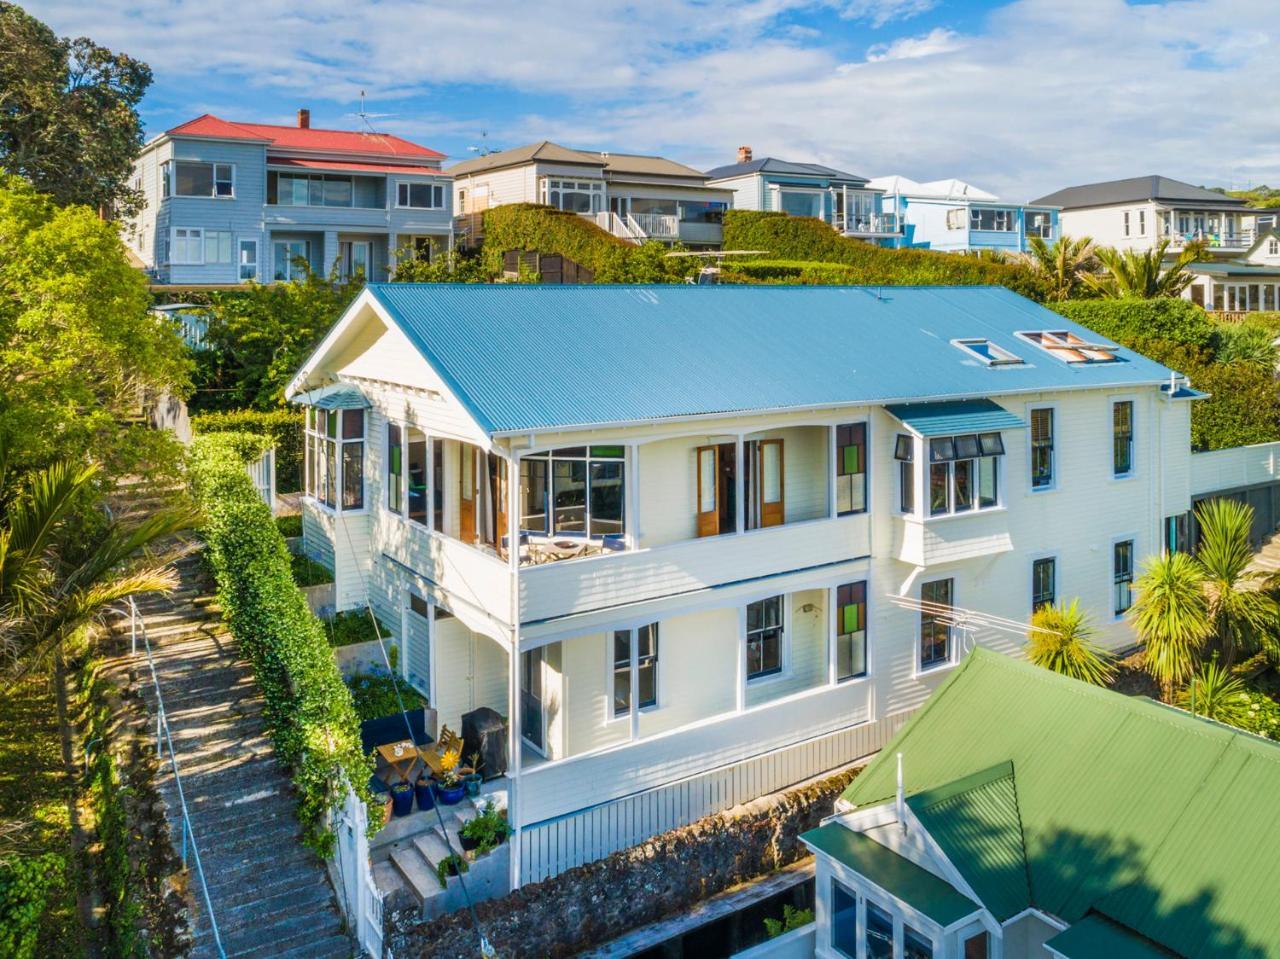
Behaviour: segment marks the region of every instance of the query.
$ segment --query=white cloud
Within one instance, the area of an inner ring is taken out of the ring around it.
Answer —
[[[448,137],[471,143],[482,128],[502,147],[547,137],[586,147],[661,151],[698,166],[729,162],[737,144],[751,143],[757,154],[816,160],[870,175],[898,172],[923,180],[956,176],[1012,199],[1027,199],[1073,183],[1158,172],[1197,183],[1280,182],[1280,144],[1275,137],[1274,89],[1280,88],[1280,19],[1259,17],[1257,0],[1178,0],[1140,4],[1117,0],[1013,0],[957,33],[939,5],[925,27],[895,33],[890,24],[927,11],[933,0],[583,0],[465,5],[419,0],[311,0],[304,9],[291,0],[102,0],[88,9],[82,0],[37,0],[28,8],[64,34],[84,34],[149,61],[170,101],[190,89],[189,107],[175,121],[207,109],[260,120],[289,120],[252,107],[258,94],[310,103],[340,116],[365,88],[376,108],[400,112],[384,125],[429,143]],[[489,105],[505,96],[519,106],[498,110]],[[865,61],[849,61],[875,39]]]
[[[888,43],[877,44],[868,49],[866,57],[867,62],[921,58],[963,49],[965,42],[956,32],[939,26],[925,35],[914,37],[902,37]]]

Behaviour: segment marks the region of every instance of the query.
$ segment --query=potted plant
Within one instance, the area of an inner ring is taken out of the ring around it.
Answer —
[[[436,799],[443,805],[454,805],[461,801],[465,794],[465,787],[460,778],[459,769],[460,756],[458,750],[451,749],[445,751],[440,758],[440,771],[435,774],[436,786]]]
[[[479,751],[472,753],[470,768],[464,771],[461,777],[465,787],[466,796],[474,798],[479,796],[483,778],[480,772],[481,762]]]
[[[409,814],[412,810],[414,798],[414,786],[406,780],[402,779],[391,786],[392,809],[394,817],[401,817]]]
[[[417,779],[414,790],[418,809],[422,811],[428,811],[434,808],[435,803],[432,783],[428,771],[424,770]]]
[[[457,854],[450,854],[442,859],[437,865],[436,870],[437,878],[443,888],[447,887],[447,877],[455,876],[468,871],[469,866],[466,860]]]
[[[489,800],[484,805],[479,815],[465,822],[459,834],[460,843],[465,851],[474,851],[478,855],[483,855],[493,850],[506,841],[511,832],[504,813],[500,812],[493,801]]]
[[[383,812],[382,824],[385,826],[393,818],[393,795],[388,791],[377,794],[382,806]]]

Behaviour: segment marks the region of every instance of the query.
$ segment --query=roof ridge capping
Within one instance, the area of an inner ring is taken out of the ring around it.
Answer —
[[[982,770],[967,775],[943,785],[923,790],[914,794],[907,799],[908,805],[925,809],[986,785],[1006,779],[1016,779],[1013,761],[1007,760]]]

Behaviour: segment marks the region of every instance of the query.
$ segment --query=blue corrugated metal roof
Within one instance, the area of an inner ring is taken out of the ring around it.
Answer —
[[[986,432],[1028,427],[1025,421],[988,399],[967,400],[913,404],[892,404],[886,408],[892,415],[925,437]]]
[[[370,407],[371,403],[365,395],[358,387],[348,384],[330,384],[293,397],[292,402],[327,410],[352,409],[361,409]]]
[[[1156,384],[1169,378],[1169,370],[1129,350],[1117,350],[1118,363],[1068,365],[1014,337],[1016,330],[1069,329],[1096,341],[1097,335],[1001,287],[832,287],[647,285],[371,284],[369,289],[487,431],[500,432],[640,421],[673,417],[935,399],[957,399],[1033,391]],[[1024,363],[992,368],[952,346],[951,339],[982,337],[1024,359]]]

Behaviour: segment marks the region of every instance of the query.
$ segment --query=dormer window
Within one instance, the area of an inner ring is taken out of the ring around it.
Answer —
[[[1025,362],[1018,356],[986,339],[978,338],[952,340],[952,344],[989,366],[1000,366],[1021,365]]]
[[[1116,346],[1112,344],[1088,341],[1067,330],[1022,331],[1016,335],[1048,352],[1064,362],[1072,363],[1116,362]]]

